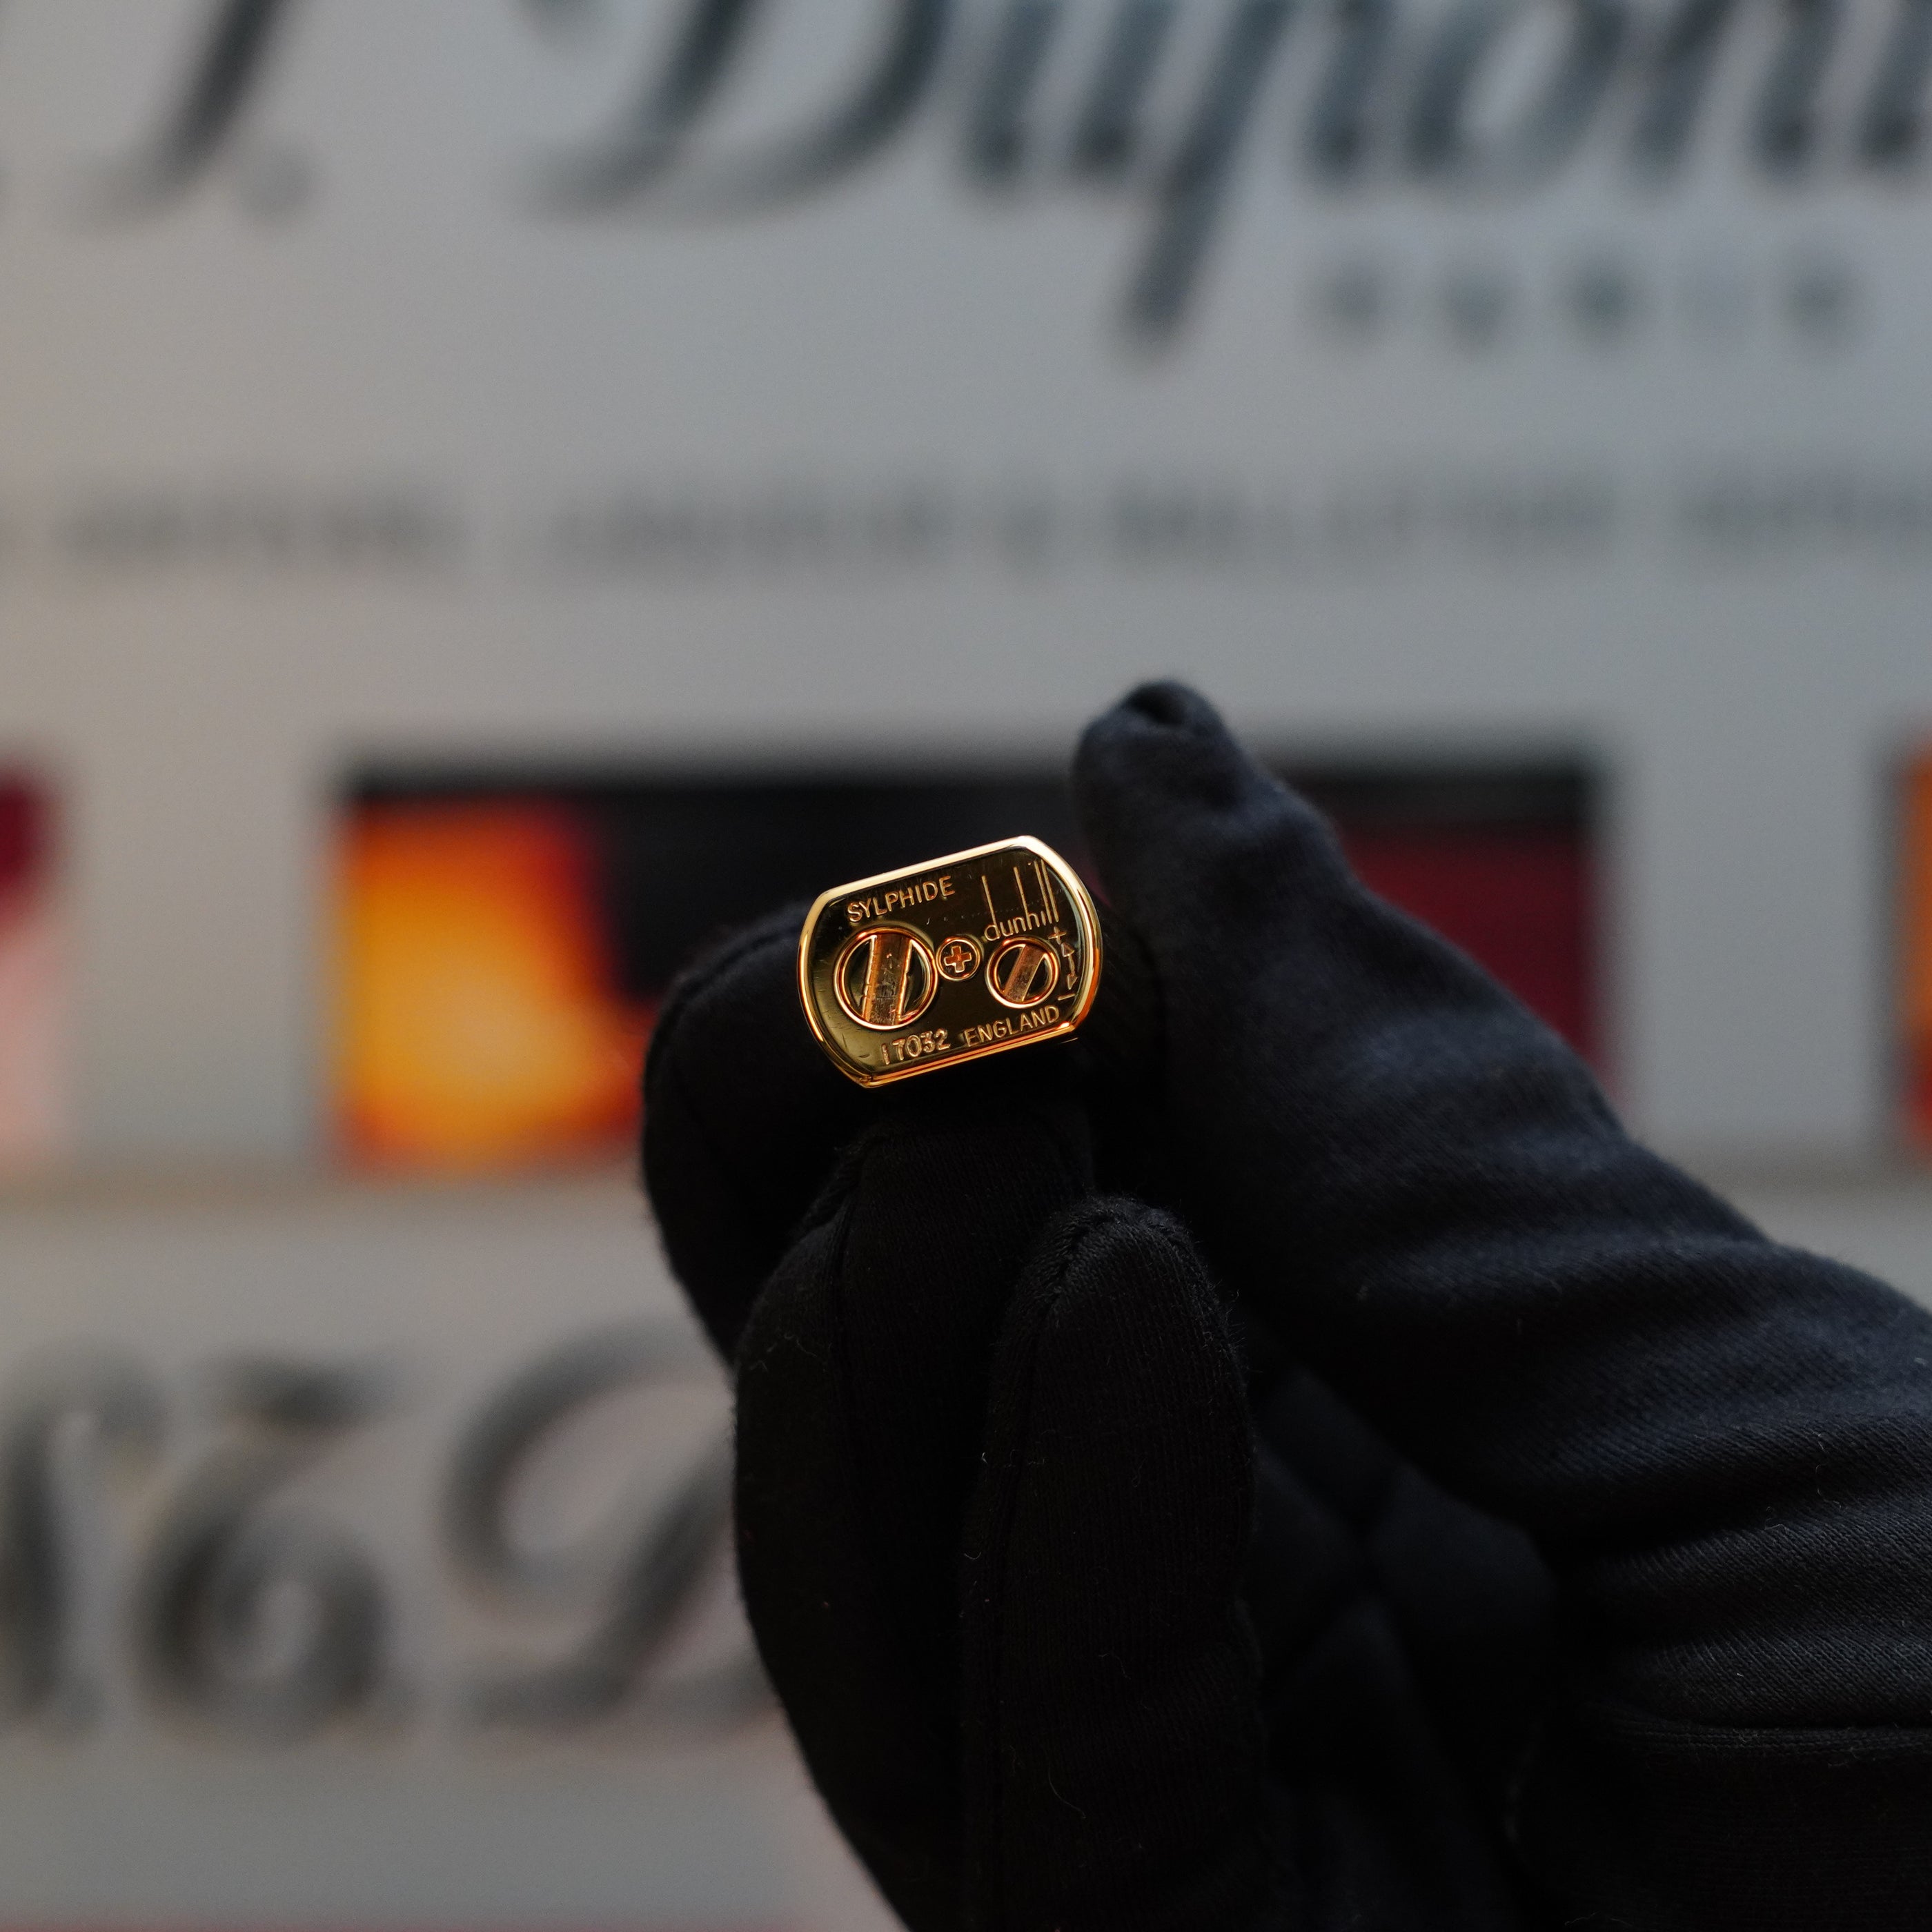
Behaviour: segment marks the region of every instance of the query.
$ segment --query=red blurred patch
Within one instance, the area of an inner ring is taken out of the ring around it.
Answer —
[[[0,900],[38,883],[47,862],[48,811],[40,790],[23,781],[0,776]]]
[[[1378,828],[1342,831],[1342,841],[1352,862],[1370,888],[1432,928],[1485,967],[1594,1064],[1599,1057],[1594,867],[1583,836],[1568,829],[1546,828]]]

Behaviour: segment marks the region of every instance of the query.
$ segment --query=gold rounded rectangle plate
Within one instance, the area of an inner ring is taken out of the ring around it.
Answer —
[[[841,1072],[870,1088],[1073,1033],[1090,1009],[1100,979],[1102,945],[1097,912],[1086,887],[1070,866],[1042,841],[1022,835],[833,888],[814,902],[800,937],[797,970],[802,1006],[814,1035]]]

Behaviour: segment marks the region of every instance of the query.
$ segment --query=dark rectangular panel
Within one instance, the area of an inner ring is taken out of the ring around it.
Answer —
[[[1042,837],[1089,871],[1063,781],[1052,771],[1017,769],[679,773],[448,767],[365,771],[346,791],[340,846],[338,1112],[344,1144],[358,1158],[400,1165],[494,1164],[580,1156],[620,1144],[632,1132],[636,1066],[657,1004],[679,964],[700,946],[772,907],[804,902],[825,886],[1024,831]],[[1364,878],[1481,959],[1587,1052],[1596,1046],[1596,926],[1588,775],[1575,766],[1314,766],[1282,762],[1334,820]]]

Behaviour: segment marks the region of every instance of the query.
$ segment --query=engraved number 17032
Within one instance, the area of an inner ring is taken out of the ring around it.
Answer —
[[[884,1063],[890,1066],[944,1053],[951,1050],[948,1028],[940,1028],[891,1040],[884,1045]]]

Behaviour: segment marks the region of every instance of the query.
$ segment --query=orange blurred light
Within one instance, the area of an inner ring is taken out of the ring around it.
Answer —
[[[362,806],[346,820],[339,862],[338,1114],[344,1144],[354,1157],[379,1165],[452,1168],[570,1159],[610,1150],[626,1138],[635,1120],[638,1070],[650,1016],[616,997],[596,899],[594,855],[587,827],[566,808],[542,804],[416,803]]]
[[[1900,994],[1906,1077],[1905,1130],[1910,1141],[1922,1149],[1932,1150],[1932,752],[1916,758],[1906,770],[1901,844],[1900,928],[1902,951]]]

